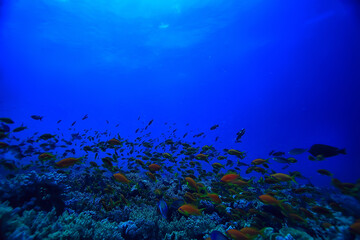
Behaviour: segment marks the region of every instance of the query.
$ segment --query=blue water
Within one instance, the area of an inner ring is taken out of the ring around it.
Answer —
[[[232,147],[236,132],[243,128],[247,131],[242,143],[236,147],[248,152],[249,159],[266,156],[272,150],[287,151],[295,147],[309,147],[316,142],[347,149],[348,154],[329,159],[316,165],[305,158],[294,168],[324,184],[328,181],[315,172],[316,166],[328,169],[344,181],[355,181],[359,176],[358,150],[360,139],[360,101],[358,93],[360,85],[360,47],[359,16],[355,4],[350,1],[299,1],[295,2],[279,1],[146,1],[111,1],[105,5],[102,1],[5,1],[2,6],[1,33],[1,115],[18,119],[31,129],[53,130],[58,119],[66,126],[88,113],[90,117],[85,122],[78,121],[78,128],[109,128],[120,122],[119,133],[130,137],[138,126],[137,117],[141,116],[144,121],[155,119],[152,132],[160,132],[164,130],[163,122],[175,123],[180,132],[186,132],[185,124],[190,123],[189,129],[201,132],[218,123],[219,127],[216,133],[208,133],[210,145],[215,137],[219,136],[218,148]],[[43,122],[35,122],[29,116],[35,114],[46,116]],[[104,125],[106,118],[113,125]]]
[[[307,154],[296,156],[298,162],[282,171],[283,164],[272,162],[271,167],[279,172],[299,171],[318,186],[330,186],[330,178],[316,173],[317,169],[328,169],[341,181],[354,183],[360,176],[359,150],[360,144],[360,14],[358,1],[344,0],[270,1],[260,0],[121,0],[100,1],[96,0],[2,0],[0,20],[0,117],[10,117],[16,122],[14,127],[23,124],[29,128],[18,133],[17,137],[24,139],[37,132],[69,135],[87,129],[111,132],[114,138],[117,134],[129,140],[141,136],[134,131],[145,126],[151,119],[155,120],[149,128],[153,139],[163,134],[179,139],[187,132],[186,142],[196,141],[198,146],[212,145],[219,150],[233,148],[248,152],[244,162],[249,163],[256,158],[268,158],[271,150],[288,152],[292,148],[307,148],[318,143],[346,149],[347,153],[316,162],[307,160]],[[241,143],[235,143],[236,133],[243,128],[247,129]],[[42,121],[31,120],[30,115],[44,116]],[[196,139],[191,136],[204,131],[206,136]],[[208,129],[217,123],[220,127],[213,131]],[[77,157],[81,155],[80,147],[76,145]],[[80,120],[86,113],[89,117],[85,120]],[[74,129],[68,130],[75,120]],[[241,167],[243,177],[246,168]],[[177,128],[175,136],[170,133]],[[210,166],[203,166],[210,171]]]

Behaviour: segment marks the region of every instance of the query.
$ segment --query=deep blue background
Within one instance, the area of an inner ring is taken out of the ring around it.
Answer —
[[[347,149],[348,154],[335,157],[322,162],[310,162],[305,154],[298,158],[300,163],[281,171],[298,170],[319,184],[328,184],[329,179],[316,173],[319,168],[328,169],[343,181],[355,181],[360,175],[359,153],[360,141],[360,80],[360,25],[357,1],[323,0],[293,1],[186,0],[168,1],[162,0],[108,1],[105,6],[103,1],[67,0],[18,0],[2,2],[0,46],[1,80],[0,115],[13,118],[19,126],[22,122],[30,128],[19,135],[26,136],[35,131],[54,132],[58,118],[63,120],[60,125],[65,133],[72,122],[77,120],[77,130],[88,128],[118,130],[123,137],[135,138],[134,130],[154,118],[151,130],[155,135],[166,130],[163,122],[176,123],[180,137],[188,130],[193,130],[193,134],[203,131],[209,132],[209,127],[217,123],[221,125],[216,131],[208,133],[202,144],[214,144],[215,136],[220,136],[220,140],[214,145],[220,149],[234,147],[248,152],[247,162],[259,157],[265,158],[272,149],[286,151],[294,147],[309,147],[316,142]],[[234,144],[235,132],[245,127],[247,131],[242,144]],[[46,116],[42,122],[32,120],[29,116],[35,114]],[[90,117],[85,121],[79,120],[86,112]],[[119,122],[120,128],[113,128]]]

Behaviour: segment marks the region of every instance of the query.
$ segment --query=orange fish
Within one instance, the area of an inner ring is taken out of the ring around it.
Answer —
[[[274,174],[269,175],[279,181],[285,182],[292,181],[296,183],[295,178],[294,180],[295,176],[292,177],[286,174],[281,173],[277,173],[275,174]]]
[[[150,172],[147,172],[145,173],[151,180],[156,181],[157,181],[156,176]]]
[[[211,201],[218,204],[222,203],[222,201],[219,196],[218,194],[213,194],[209,193],[208,192],[207,197],[209,197]]]
[[[216,162],[212,164],[212,167],[216,169],[219,169],[225,166],[219,163]]]
[[[349,228],[352,233],[360,235],[360,222],[356,222],[349,227]]]
[[[258,229],[251,227],[245,227],[240,230],[240,232],[244,233],[246,235],[252,237],[250,238],[254,238],[259,235],[263,235],[262,231],[259,231]]]
[[[180,207],[179,207],[178,211],[183,214],[187,216],[190,215],[201,215],[201,211],[203,211],[199,209],[195,206],[190,204],[185,204]]]
[[[275,205],[280,205],[281,203],[282,202],[273,197],[267,194],[266,194],[264,195],[259,196],[260,201],[264,203],[264,204]]]
[[[153,164],[149,165],[149,167],[150,171],[155,172],[155,171],[159,171],[161,168],[161,166],[157,164]]]
[[[241,152],[237,150],[233,149],[230,149],[226,152],[228,152],[228,154],[237,156],[240,157],[238,156],[243,156],[244,152]]]
[[[112,138],[114,139],[111,139],[107,141],[109,144],[114,146],[115,145],[121,145],[121,142],[119,140]]]
[[[186,177],[185,179],[188,185],[189,186],[194,189],[196,189],[196,191],[200,191],[199,190],[198,186],[196,182],[193,178],[189,177]]]
[[[208,156],[204,154],[199,154],[195,156],[196,159],[201,160],[207,160],[207,158]]]
[[[129,184],[130,182],[131,181],[127,179],[124,175],[120,173],[115,173],[117,174],[113,174],[114,179],[119,182]]]
[[[229,173],[231,174],[227,174],[225,175],[221,178],[221,182],[230,183],[236,180],[239,176],[240,175]]]
[[[307,221],[303,218],[297,214],[293,213],[289,213],[288,216],[288,218],[294,222],[301,223],[307,223]]]
[[[55,158],[55,156],[53,154],[49,153],[43,153],[39,155],[38,158],[40,160],[49,160]]]
[[[72,166],[77,163],[82,159],[80,158],[66,158],[56,163],[56,165],[57,167],[64,168],[71,166]]]
[[[230,229],[226,232],[232,239],[237,240],[249,240],[250,238],[244,233],[238,230],[234,229]]]
[[[262,159],[256,159],[252,161],[251,164],[256,165],[258,165],[263,164],[268,162],[268,160]]]
[[[234,180],[232,183],[239,186],[248,186],[251,181],[252,180],[246,181],[245,181],[238,179],[239,180]]]

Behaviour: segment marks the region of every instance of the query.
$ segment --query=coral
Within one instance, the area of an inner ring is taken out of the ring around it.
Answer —
[[[182,198],[182,197],[185,193],[184,189],[187,188],[187,185],[181,185],[181,181],[178,179],[174,179],[176,180],[171,180],[169,184],[166,184],[164,181],[164,185],[167,187],[166,194],[167,196],[171,198]]]
[[[115,223],[110,222],[106,219],[99,221],[95,221],[90,215],[85,212],[82,213],[77,216],[73,214],[70,215],[65,212],[53,225],[57,225],[61,227],[62,230],[49,234],[48,239],[119,239],[119,240],[123,239],[121,233],[119,226]]]
[[[65,194],[67,200],[65,202],[66,208],[76,212],[79,213],[83,211],[96,211],[100,210],[101,207],[100,202],[100,198],[96,198],[95,196],[85,192],[73,191],[69,192]]]
[[[13,211],[12,207],[8,206],[8,202],[6,202],[0,204],[0,239],[6,239],[8,231],[9,232],[13,232],[18,229],[19,229],[21,224],[20,225],[17,221],[17,215],[13,213]]]
[[[142,219],[138,219],[134,222],[135,221],[129,221],[119,224],[120,229],[122,229],[123,234],[126,240],[127,239],[159,239],[157,238],[158,232],[157,225],[153,221]]]
[[[274,229],[270,227],[268,227],[264,229],[263,232],[264,236],[266,239],[270,239],[270,238],[273,234],[274,233]]]
[[[342,224],[343,225],[347,225],[349,226],[356,220],[352,217],[343,216],[342,213],[338,212],[336,212],[333,214],[334,218],[338,221],[337,222]]]
[[[180,240],[187,239],[186,237],[187,235],[185,231],[173,231],[175,232],[167,233],[166,234],[164,238],[164,240]],[[194,239],[190,239],[188,240],[192,240]]]
[[[9,239],[13,240],[18,239],[96,239],[123,239],[121,234],[120,227],[115,223],[110,222],[106,219],[99,221],[94,220],[91,213],[83,212],[78,215],[65,212],[61,215],[57,217],[55,208],[49,212],[31,210],[23,212],[23,217],[13,213],[13,209],[6,204],[1,204],[0,207],[1,235],[2,239]]]
[[[288,234],[285,236],[277,236],[276,235],[275,240],[296,240],[290,235],[292,234]]]
[[[347,214],[352,215],[359,216],[360,218],[360,207],[359,200],[358,200],[351,196],[339,194],[332,194],[331,197],[332,200],[341,204],[339,205],[345,210]]]
[[[168,222],[166,220],[162,219],[158,222],[159,226],[160,236],[164,236],[168,233],[175,232],[185,232],[186,238],[184,239],[195,239],[199,238],[208,233],[210,233],[210,230],[215,228],[219,223],[212,220],[214,219],[207,215],[203,215],[201,216],[191,216],[186,219],[183,215],[179,220],[174,219],[174,221]],[[181,235],[183,234],[185,233],[181,233]]]
[[[130,239],[129,236],[133,239],[197,239],[208,233],[220,223],[221,219],[216,212],[210,215],[206,214],[199,216],[195,216],[185,217],[178,214],[170,222],[165,219],[157,212],[157,208],[150,206],[144,205],[142,206],[131,206],[130,221],[124,223],[120,223],[125,239]]]
[[[238,199],[240,200],[236,200],[233,204],[234,209],[235,208],[239,208],[243,209],[248,208],[253,204],[258,203],[257,201],[253,203],[250,201],[248,201],[244,199]],[[257,205],[255,207],[255,208],[259,208],[260,207],[258,205],[263,206],[262,205],[264,204],[260,203]]]
[[[287,227],[283,227],[285,228],[280,229],[279,233],[286,239],[290,239],[285,237],[287,237],[289,234],[293,239],[302,240],[313,240],[313,236],[312,238],[310,235],[303,231],[293,228]]]
[[[59,174],[55,172],[39,174],[34,171],[32,171],[26,174],[18,174],[13,178],[0,181],[0,191],[1,201],[9,201],[12,207],[21,207],[20,212],[28,208],[38,206],[41,210],[50,211],[54,206],[58,215],[64,212],[65,206],[63,193],[69,189],[64,183],[65,176],[63,174]]]
[[[339,240],[352,239],[351,235],[349,231],[349,227],[347,226],[342,226],[335,228],[336,227],[332,227],[327,230],[328,239],[337,240]]]
[[[154,220],[161,217],[157,211],[157,208],[152,206],[145,205],[139,206],[133,205],[132,207],[131,205],[131,210],[130,214],[129,219],[134,221],[137,219]]]
[[[127,206],[123,207],[125,208],[119,209],[115,209],[106,213],[106,217],[110,220],[114,222],[120,223],[121,222],[128,221],[130,218],[131,208]]]

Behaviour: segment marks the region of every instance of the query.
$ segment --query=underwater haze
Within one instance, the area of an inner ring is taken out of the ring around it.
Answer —
[[[4,227],[0,228],[0,239],[279,239],[360,239],[360,154],[360,3],[355,0],[307,0],[303,1],[263,0],[1,0],[0,6],[0,221]],[[40,222],[45,217],[52,220]]]

